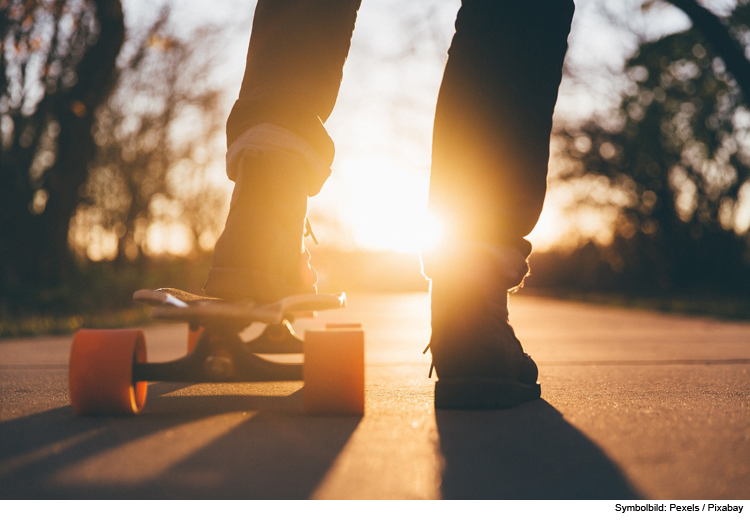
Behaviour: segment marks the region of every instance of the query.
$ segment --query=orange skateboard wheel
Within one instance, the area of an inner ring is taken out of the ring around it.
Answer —
[[[147,382],[133,382],[133,366],[135,362],[143,363],[147,361],[145,338],[141,330],[92,330],[84,329],[77,332],[72,340],[69,368],[69,394],[73,411],[78,415],[113,414],[138,414],[146,402]]]
[[[188,334],[187,349],[187,353],[189,353],[194,349],[204,330],[203,325],[194,330],[188,326]]]
[[[364,330],[358,325],[330,325],[324,330],[309,330],[305,331],[303,377],[304,381],[303,400],[305,412],[316,414],[343,414],[364,415],[365,380],[364,367]]]

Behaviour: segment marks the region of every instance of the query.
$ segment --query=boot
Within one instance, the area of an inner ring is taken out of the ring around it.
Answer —
[[[303,241],[306,221],[309,177],[310,167],[301,156],[289,151],[269,149],[265,150],[248,150],[239,156],[236,166],[235,187],[225,228],[215,247],[212,266],[204,289],[207,295],[230,300],[249,300],[261,303],[269,303],[290,295],[301,293],[314,293],[317,274],[309,265],[309,256]]]
[[[435,371],[438,377],[435,388],[435,407],[441,409],[493,409],[508,408],[540,397],[537,365],[525,352],[508,321],[508,291],[519,286],[528,271],[526,260],[521,252],[513,248],[504,248],[478,244],[465,244],[452,254],[461,256],[460,260],[452,257],[440,259],[440,255],[424,255],[425,274],[432,278],[431,288],[432,332],[430,344]]]

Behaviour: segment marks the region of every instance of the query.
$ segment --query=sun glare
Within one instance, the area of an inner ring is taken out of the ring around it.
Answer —
[[[428,250],[436,248],[443,238],[444,234],[444,229],[442,224],[436,216],[428,212],[426,212],[423,219],[421,242],[421,249]]]
[[[437,243],[441,230],[438,221],[429,217],[426,208],[428,179],[426,174],[410,172],[387,160],[367,158],[349,158],[343,157],[334,170],[334,175],[319,196],[312,200],[311,207],[322,214],[333,211],[338,222],[357,248],[368,250],[388,250],[409,253],[418,253],[422,248]]]

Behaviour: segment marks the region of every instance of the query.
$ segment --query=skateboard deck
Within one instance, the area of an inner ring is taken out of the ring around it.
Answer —
[[[248,325],[254,322],[277,324],[295,317],[311,316],[317,311],[341,308],[346,305],[346,297],[344,293],[334,294],[303,294],[286,297],[274,303],[264,304],[247,301],[226,301],[218,298],[202,296],[171,288],[165,288],[154,290],[138,290],[133,295],[134,301],[154,306],[151,316],[156,319],[183,321],[196,325],[204,325],[222,321],[242,325]]]

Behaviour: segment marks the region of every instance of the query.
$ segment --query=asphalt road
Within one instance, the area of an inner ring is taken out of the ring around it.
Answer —
[[[541,367],[542,399],[507,411],[435,411],[433,404],[433,380],[428,380],[429,357],[420,354],[430,337],[427,294],[402,295],[351,295],[349,309],[324,314],[305,325],[321,325],[324,321],[362,322],[366,330],[366,416],[313,417],[302,413],[301,382],[238,384],[151,383],[144,413],[136,417],[76,417],[69,406],[67,392],[68,337],[0,341],[0,498],[343,498],[724,499],[750,499],[750,325],[516,296],[511,303],[511,319],[525,346]],[[179,357],[187,346],[184,325],[159,325],[145,328],[150,360]]]

